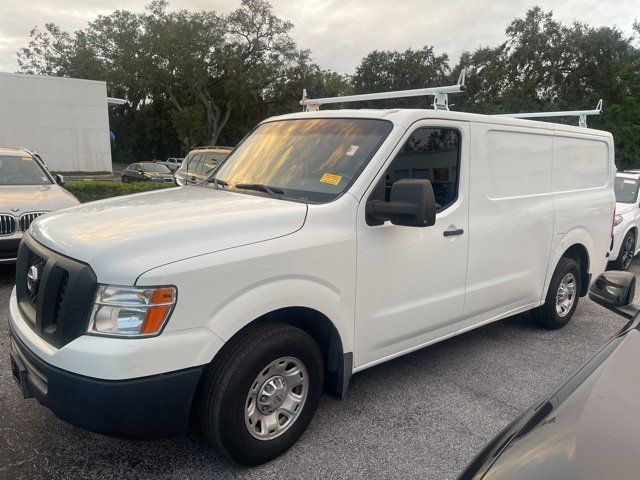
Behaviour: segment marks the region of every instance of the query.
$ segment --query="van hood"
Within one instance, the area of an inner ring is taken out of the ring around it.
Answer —
[[[35,240],[57,252],[89,264],[95,272],[99,282],[132,285],[142,273],[158,266],[188,258],[267,240],[290,234],[301,228],[306,218],[307,205],[258,195],[217,190],[211,187],[195,186],[160,190],[93,202],[42,217],[32,224],[31,233]]]
[[[9,213],[18,216],[25,212],[42,211],[53,211],[72,206],[78,205],[78,200],[71,194],[59,186],[54,184],[49,185],[4,185],[0,186],[0,212],[5,213]]]

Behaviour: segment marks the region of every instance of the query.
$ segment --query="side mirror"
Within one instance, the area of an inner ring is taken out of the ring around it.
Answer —
[[[639,309],[631,305],[634,299],[636,278],[633,273],[618,271],[608,271],[598,276],[589,289],[589,296],[591,300],[629,319],[633,318]]]
[[[56,174],[55,176],[55,180],[58,185],[63,186],[65,185],[65,180],[63,176],[59,174]]]
[[[423,179],[403,179],[395,182],[392,188],[389,202],[374,200],[367,203],[366,208],[367,220],[370,225],[380,225],[389,219],[393,225],[420,227],[431,226],[435,224],[436,210],[436,203],[431,181]]]

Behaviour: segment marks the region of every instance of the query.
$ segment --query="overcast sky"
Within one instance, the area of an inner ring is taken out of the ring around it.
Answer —
[[[291,20],[295,26],[293,35],[299,47],[311,49],[313,60],[322,67],[351,74],[363,56],[375,49],[402,50],[411,47],[418,48],[426,44],[435,46],[437,53],[447,52],[455,62],[462,50],[471,50],[480,45],[495,45],[503,40],[505,27],[514,17],[522,17],[528,8],[538,4],[546,10],[553,10],[557,19],[568,22],[578,20],[597,26],[615,26],[631,36],[634,18],[640,19],[640,0],[458,0],[447,2],[440,0],[271,0],[278,16]],[[99,14],[107,14],[116,9],[142,10],[147,1],[105,0],[0,0],[0,71],[15,72],[18,68],[15,51],[27,44],[29,31],[33,26],[53,22],[69,32],[83,28],[87,21]],[[241,0],[174,0],[170,2],[171,9],[210,10],[225,13],[237,8]]]

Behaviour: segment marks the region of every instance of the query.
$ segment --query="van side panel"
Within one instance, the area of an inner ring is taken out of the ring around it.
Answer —
[[[554,223],[554,205],[552,191],[553,143],[553,130],[546,128],[535,128],[471,123],[471,160],[469,232],[470,239],[465,318],[461,323],[461,329],[494,319],[527,306],[532,307],[539,303],[544,287],[552,244]]]
[[[589,273],[595,276],[605,270],[611,240],[610,235],[612,218],[615,206],[615,199],[612,186],[615,173],[612,142],[610,138],[593,136],[586,132],[582,134],[557,131],[554,139],[553,182],[554,201],[556,210],[555,221],[556,243],[549,264],[547,279],[548,284],[559,259],[568,248],[577,243],[584,245],[589,255]],[[541,300],[545,299],[547,284]]]

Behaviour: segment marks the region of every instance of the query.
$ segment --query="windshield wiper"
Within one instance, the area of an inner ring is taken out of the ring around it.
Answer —
[[[210,183],[213,183],[215,188],[216,188],[217,190],[218,186],[227,187],[229,183],[223,180],[220,180],[214,177],[206,180]]]
[[[267,193],[272,196],[276,196],[283,195],[285,191],[277,187],[273,187],[268,185],[256,183],[240,183],[235,185],[235,188],[240,189],[252,190],[261,191]]]

